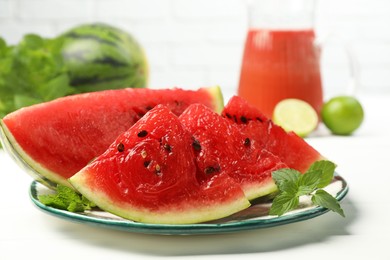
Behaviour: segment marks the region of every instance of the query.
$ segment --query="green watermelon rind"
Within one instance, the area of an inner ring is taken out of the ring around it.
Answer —
[[[275,183],[271,177],[266,183],[257,184],[259,183],[248,184],[243,186],[242,187],[242,188],[245,194],[246,198],[250,201],[273,193],[278,191],[278,189]]]
[[[216,85],[218,86],[210,87],[206,88],[206,89],[214,99],[214,111],[219,114],[221,113],[224,107],[224,101],[223,94],[221,90],[220,86]]]
[[[43,184],[49,188],[54,189],[57,185],[57,183],[70,187],[72,187],[68,181],[57,174],[49,170],[45,167],[38,163],[31,157],[25,152],[15,139],[8,129],[8,128],[1,119],[0,125],[9,143],[9,148],[6,144],[4,145],[8,152],[11,155],[18,165],[22,166],[22,168],[27,169],[27,171],[34,179]]]
[[[112,200],[104,192],[91,188],[88,184],[88,172],[83,170],[82,170],[70,178],[69,181],[75,189],[88,199],[95,202],[98,207],[113,214],[136,222],[160,224],[191,224],[209,221],[229,216],[235,213],[250,207],[250,202],[243,196],[233,202],[230,201],[224,204],[220,204],[216,205],[211,203],[202,205],[196,204],[196,206],[189,201],[182,201],[174,206],[170,205],[164,210],[164,208],[158,211],[150,211],[143,208],[139,208],[135,207],[130,204],[119,204]]]

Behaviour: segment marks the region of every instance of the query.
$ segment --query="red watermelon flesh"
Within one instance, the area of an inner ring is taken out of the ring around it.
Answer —
[[[252,106],[242,98],[237,96],[233,96],[226,105],[222,113],[223,116],[236,124],[243,133],[253,140],[253,145],[259,149],[264,148],[279,157],[289,167],[297,170],[303,173],[308,169],[313,162],[324,159],[324,157],[304,140],[293,132],[287,132],[277,125],[276,125],[256,108]]]
[[[70,182],[76,189],[102,209],[131,220],[150,223],[168,223],[177,224],[201,222],[220,218],[234,213],[248,207],[249,203],[239,185],[232,179],[224,173],[213,175],[198,181],[192,135],[184,129],[177,117],[164,106],[159,105],[149,112],[127,131],[119,136],[104,153],[79,172],[70,178]]]
[[[196,91],[177,89],[130,89],[110,90],[70,96],[18,110],[4,117],[2,121],[2,126],[8,138],[16,150],[28,164],[32,166],[39,174],[55,183],[68,184],[67,179],[84,167],[88,162],[105,151],[118,135],[125,131],[145,114],[149,110],[158,104],[164,104],[178,116],[190,104],[199,102],[217,110],[221,107],[222,99],[219,88],[202,88]]]
[[[238,126],[201,104],[195,104],[190,106],[180,115],[179,119],[185,127],[194,137],[193,143],[196,154],[196,161],[199,169],[198,178],[202,179],[220,172],[225,172],[237,182],[244,191],[249,200],[274,192],[277,189],[272,178],[272,171],[282,168],[288,168],[281,160],[266,150],[261,148],[259,149],[253,145],[251,137],[241,132]]]

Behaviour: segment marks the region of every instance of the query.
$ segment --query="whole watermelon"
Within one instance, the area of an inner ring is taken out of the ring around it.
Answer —
[[[128,87],[133,88],[142,88],[147,86],[148,76],[148,66],[146,56],[140,44],[128,33],[122,30],[106,24],[98,23],[86,24],[75,27],[56,38],[62,42],[62,55],[66,66],[69,72],[71,86],[76,87],[77,92],[86,92],[97,91],[105,89],[115,89]]]

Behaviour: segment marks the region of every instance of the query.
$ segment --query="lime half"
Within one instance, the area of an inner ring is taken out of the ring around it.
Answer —
[[[318,116],[316,112],[312,106],[308,103],[302,100],[296,99],[284,99],[278,103],[274,109],[273,115],[273,119],[274,123],[282,127],[286,131],[294,131],[298,136],[304,137],[310,134],[317,127],[318,123]]]

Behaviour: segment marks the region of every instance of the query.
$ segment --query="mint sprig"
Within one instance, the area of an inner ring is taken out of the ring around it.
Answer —
[[[321,188],[326,187],[332,181],[334,172],[336,166],[333,162],[325,160],[314,162],[309,169],[303,174],[296,170],[287,168],[278,170],[273,172],[272,176],[279,190],[279,194],[274,199],[269,214],[272,215],[276,215],[280,216],[298,207],[299,203],[299,197],[305,195],[309,195],[313,204],[324,207],[337,213],[344,217],[346,217],[337,199]]]
[[[97,206],[94,203],[90,201],[83,196],[79,194],[74,190],[66,186],[62,185],[57,185],[57,189],[55,194],[39,195],[38,197],[39,201],[45,205],[60,209],[65,210],[72,212],[83,212]]]

